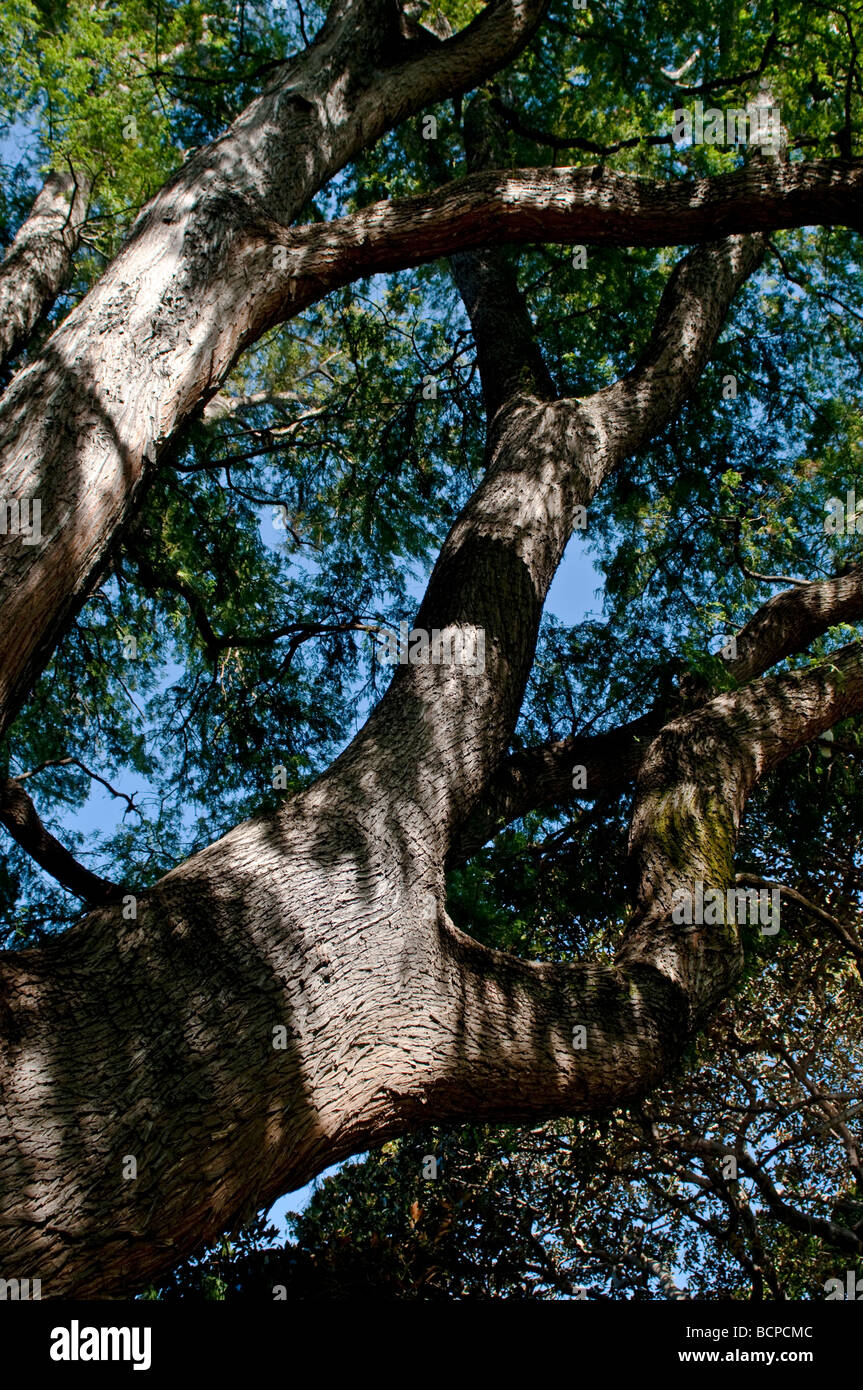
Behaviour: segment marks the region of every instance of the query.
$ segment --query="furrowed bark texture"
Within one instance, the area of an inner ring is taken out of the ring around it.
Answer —
[[[0,265],[0,370],[26,345],[34,328],[65,286],[86,216],[92,181],[82,172],[54,171],[47,177],[28,217],[22,225]]]
[[[7,957],[0,966],[4,1112],[0,1146],[4,1266],[40,1276],[45,1295],[126,1292],[166,1268],[195,1243],[349,1153],[384,1140],[423,1118],[516,1118],[601,1107],[639,1095],[662,1076],[689,1034],[701,997],[735,976],[736,954],[720,950],[708,989],[696,971],[696,997],[689,1000],[691,941],[662,946],[661,966],[638,939],[626,967],[531,965],[488,950],[458,932],[446,918],[443,866],[452,840],[502,758],[519,709],[545,593],[570,533],[575,502],[589,501],[600,481],[643,430],[667,417],[697,377],[733,294],[760,257],[759,244],[740,238],[694,251],[670,278],[651,347],[627,379],[585,402],[552,401],[514,395],[493,419],[487,475],[446,541],[417,620],[418,626],[486,630],[485,670],[428,665],[404,667],[356,740],[317,784],[279,812],[245,823],[140,896],[135,921],[123,921],[119,908],[101,909],[49,946]],[[587,1028],[587,1048],[573,1048],[574,1026]],[[123,1180],[127,1155],[138,1162],[135,1180]]]
[[[184,1255],[332,1163],[426,1121],[525,1119],[610,1107],[641,1095],[664,1076],[707,1012],[738,977],[742,957],[735,927],[675,928],[669,912],[674,890],[699,878],[721,887],[733,880],[734,839],[748,791],[778,761],[863,704],[863,659],[854,645],[820,666],[741,688],[647,733],[646,755],[628,763],[637,776],[632,830],[633,914],[615,964],[535,965],[487,949],[457,930],[447,917],[444,865],[493,783],[509,745],[532,661],[543,602],[578,513],[622,459],[671,417],[699,377],[734,295],[764,254],[761,234],[717,237],[716,224],[694,218],[696,247],[671,274],[648,350],[626,377],[588,399],[557,400],[512,280],[491,250],[453,264],[475,332],[490,415],[486,475],[445,541],[415,623],[451,635],[485,632],[485,666],[405,665],[355,740],[316,783],[276,811],[251,818],[138,896],[134,919],[106,904],[47,946],[0,957],[0,1265],[5,1275],[41,1278],[44,1297],[130,1294]],[[326,268],[290,289],[314,238],[287,225],[311,193],[362,145],[423,102],[470,86],[516,51],[538,20],[540,6],[493,5],[463,36],[406,50],[394,7],[336,1],[321,37],[212,147],[194,158],[144,212],[117,262],[12,387],[0,415],[8,496],[41,496],[47,544],[33,556],[8,542],[0,552],[0,696],[12,710],[114,541],[146,469],[186,417],[218,384],[236,353],[265,324],[357,269]],[[272,272],[272,247],[288,247],[287,269]]]
[[[348,218],[291,230],[282,240],[297,255],[291,271],[336,287],[350,264],[350,277],[412,265],[448,254],[509,243],[585,241],[595,245],[665,246],[704,242],[734,233],[764,233],[809,223],[860,228],[863,191],[863,161],[820,160],[809,163],[752,163],[730,174],[662,183],[597,167],[479,171],[425,195],[378,203]]]
[[[500,0],[449,41],[405,38],[396,0],[342,0],[332,6],[319,38],[280,73],[222,137],[193,156],[141,213],[122,251],[91,292],[51,337],[39,359],[14,379],[0,407],[0,497],[41,500],[42,544],[33,547],[7,535],[0,546],[0,718],[7,723],[105,563],[149,467],[185,420],[220,384],[239,351],[284,313],[284,284],[273,274],[274,228],[286,231],[305,203],[355,154],[413,111],[480,81],[521,49],[540,20],[545,0]],[[263,252],[265,279],[251,251]]]

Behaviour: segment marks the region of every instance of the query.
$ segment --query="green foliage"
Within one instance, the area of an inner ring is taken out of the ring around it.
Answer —
[[[0,97],[7,119],[25,122],[39,134],[40,159],[62,167],[66,160],[87,167],[99,180],[98,218],[103,249],[110,250],[133,208],[157,190],[190,148],[214,137],[245,105],[257,89],[262,75],[287,54],[295,43],[297,32],[279,11],[258,3],[175,3],[165,0],[11,0],[0,23],[0,62],[4,76]]]
[[[482,472],[485,425],[471,334],[444,264],[341,289],[246,353],[224,390],[239,406],[195,425],[153,481],[105,582],[80,612],[1,748],[5,768],[22,773],[45,823],[91,867],[116,881],[145,886],[256,808],[305,785],[327,765],[381,691],[372,630],[410,617],[439,545]],[[730,1188],[692,1139],[739,1140],[800,1212],[852,1220],[861,1193],[846,1151],[812,1097],[819,1087],[851,1107],[859,1095],[860,979],[826,923],[793,908],[779,939],[748,934],[746,979],[670,1085],[633,1112],[536,1126],[416,1131],[324,1181],[282,1248],[261,1217],[144,1297],[271,1297],[277,1283],[292,1297],[504,1298],[667,1297],[669,1279],[708,1299],[771,1296],[773,1279],[789,1298],[819,1297],[824,1278],[852,1265],[823,1238],[774,1219],[751,1177]],[[715,651],[778,586],[757,576],[826,577],[860,559],[860,537],[824,534],[825,502],[863,484],[863,299],[856,241],[848,231],[802,229],[773,236],[762,268],[740,295],[700,382],[676,420],[621,467],[592,504],[585,546],[603,583],[602,611],[574,624],[547,615],[513,746],[606,727],[729,681]],[[781,109],[793,159],[860,153],[859,13],[788,0],[744,9],[709,0],[616,0],[581,11],[556,3],[528,51],[488,85],[508,133],[511,166],[580,162],[662,178],[732,171],[746,157],[740,149],[670,144],[674,109],[701,94],[706,105],[745,106],[759,67]],[[277,63],[303,44],[299,10],[267,4],[9,0],[0,14],[0,118],[22,149],[5,153],[0,231],[8,242],[47,167],[70,159],[97,174],[96,199],[71,283],[50,323],[86,293],[145,201],[193,149],[224,130]],[[449,913],[482,942],[535,960],[609,960],[626,923],[629,795],[514,824],[449,878]],[[842,922],[859,923],[863,810],[859,792],[861,721],[840,725],[830,757],[822,744],[794,756],[763,783],[748,806],[735,867],[787,882]],[[510,255],[559,390],[584,395],[625,372],[644,348],[675,251],[588,248],[588,270],[574,269],[570,248],[534,247]],[[427,189],[466,170],[459,102],[437,106],[438,140],[424,142],[416,117],[387,135],[320,193],[305,215],[314,219]],[[70,923],[81,909],[10,842],[0,856],[0,920],[7,944],[20,947]],[[96,835],[75,829],[95,783],[85,768],[135,794]],[[831,631],[793,664],[822,658],[856,633]],[[458,28],[480,10],[475,0],[433,6]],[[438,1179],[421,1177],[428,1154],[441,1159]],[[323,13],[306,9],[310,34]]]

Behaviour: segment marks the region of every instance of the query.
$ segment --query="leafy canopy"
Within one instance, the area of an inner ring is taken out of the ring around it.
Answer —
[[[362,719],[384,684],[373,632],[410,617],[439,544],[481,473],[485,427],[472,338],[445,263],[354,283],[267,336],[242,358],[224,392],[154,479],[107,579],[82,610],[3,745],[4,767],[26,781],[45,823],[90,866],[119,883],[146,885],[250,812],[316,777]],[[770,1186],[798,1213],[860,1225],[859,1117],[825,1124],[823,1093],[845,1114],[860,1100],[860,972],[826,922],[792,909],[790,930],[747,940],[748,977],[671,1083],[636,1112],[525,1129],[476,1127],[414,1134],[327,1178],[279,1251],[261,1219],[179,1270],[162,1295],[269,1293],[277,1282],[309,1298],[365,1290],[402,1297],[667,1297],[676,1282],[705,1297],[810,1296],[849,1256],[770,1206]],[[851,234],[807,228],[774,236],[764,266],[738,298],[710,364],[678,419],[628,461],[595,501],[584,541],[602,598],[546,618],[513,747],[614,726],[696,683],[719,689],[723,676],[713,653],[777,587],[761,575],[827,576],[860,559],[860,538],[824,534],[826,499],[863,487],[861,393],[863,284]],[[315,5],[9,0],[0,14],[0,117],[5,125],[0,230],[10,239],[48,167],[73,163],[96,176],[96,194],[72,282],[29,348],[89,289],[145,201],[195,147],[215,137],[324,18]],[[556,1],[531,47],[489,86],[507,130],[512,166],[587,162],[661,178],[728,171],[744,158],[739,148],[673,146],[668,135],[679,104],[744,106],[760,80],[781,110],[791,158],[859,154],[861,6],[781,0],[779,4],[618,0],[577,10]],[[571,960],[610,955],[627,920],[627,795],[517,822],[450,877],[450,914],[466,932],[529,958]],[[860,721],[847,721],[829,758],[823,746],[788,759],[751,801],[738,851],[738,869],[784,880],[848,925],[859,922],[863,833]],[[586,270],[563,248],[511,252],[549,368],[562,392],[587,393],[614,379],[644,347],[674,251],[589,249]],[[465,171],[461,102],[436,107],[438,139],[424,141],[420,119],[394,130],[322,190],[302,215],[317,219],[430,188]],[[0,855],[0,920],[8,944],[24,945],[68,924],[81,909],[10,842]],[[94,772],[132,797],[86,833],[80,827]],[[692,1146],[706,1137],[750,1154],[754,1168],[726,1181],[716,1154]],[[449,0],[431,7],[458,28],[480,6]],[[792,664],[818,659],[850,636],[831,632]],[[438,1178],[422,1177],[426,1156],[438,1156]]]

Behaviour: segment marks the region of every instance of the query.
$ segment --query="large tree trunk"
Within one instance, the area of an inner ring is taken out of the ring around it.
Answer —
[[[0,958],[0,1253],[3,1270],[42,1279],[43,1296],[121,1294],[148,1282],[208,1237],[339,1159],[426,1121],[542,1117],[622,1103],[655,1084],[739,975],[743,955],[734,925],[681,930],[670,919],[673,892],[700,880],[722,889],[733,877],[734,842],[747,795],[765,771],[863,704],[863,660],[854,645],[823,666],[743,686],[802,641],[863,612],[860,575],[786,595],[740,633],[740,689],[687,712],[661,710],[590,747],[598,782],[622,746],[627,756],[606,778],[635,782],[632,915],[615,965],[535,966],[486,949],[456,930],[445,914],[445,865],[501,821],[558,798],[570,744],[504,761],[532,661],[543,602],[578,513],[622,459],[670,418],[700,375],[734,295],[763,255],[762,236],[732,234],[691,251],[670,277],[649,348],[631,373],[589,399],[557,400],[511,276],[492,250],[468,257],[456,207],[445,239],[447,193],[429,200],[429,236],[409,249],[402,209],[375,208],[333,228],[290,228],[307,198],[366,143],[422,104],[473,85],[525,43],[543,7],[516,1],[491,6],[465,34],[439,44],[404,36],[395,4],[336,0],[319,41],[282,72],[225,137],[188,163],[141,215],[120,257],[12,386],[0,411],[4,495],[42,498],[45,542],[39,550],[8,539],[0,551],[0,703],[7,723],[115,545],[150,464],[217,387],[238,352],[272,321],[359,271],[456,250],[453,268],[475,332],[489,417],[487,474],[445,541],[416,625],[485,636],[484,670],[418,664],[401,668],[362,731],[324,776],[277,812],[249,819],[129,903],[102,906],[50,945]],[[789,212],[789,189],[813,186],[804,174],[758,174],[722,229],[735,234],[810,214],[805,197]],[[569,188],[568,229],[542,191],[516,234],[577,235],[585,180]],[[842,186],[826,215],[850,221],[860,169],[830,169],[812,176]],[[681,225],[702,241],[711,227],[692,189],[677,199]],[[640,206],[611,220],[614,237],[650,238]],[[481,217],[470,245],[493,239]],[[287,265],[273,274],[273,250],[284,247]]]
[[[42,545],[0,544],[0,727],[5,727],[106,562],[151,466],[195,410],[216,390],[240,351],[286,312],[284,276],[274,275],[276,232],[284,235],[307,201],[360,150],[414,111],[476,83],[523,47],[539,20],[545,0],[508,0],[489,7],[467,30],[445,42],[408,37],[396,0],[337,0],[317,41],[283,69],[222,137],[193,156],[140,214],[123,249],[88,296],[52,336],[38,360],[16,377],[0,405],[0,497],[41,500]]]
[[[100,908],[50,946],[5,957],[0,972],[3,1117],[0,1129],[0,1228],[4,1268],[43,1279],[43,1296],[126,1293],[168,1268],[197,1243],[339,1159],[427,1121],[533,1118],[604,1107],[636,1097],[659,1080],[688,1038],[737,977],[741,957],[733,927],[674,932],[668,917],[673,888],[698,880],[722,886],[730,879],[734,829],[747,788],[758,774],[863,702],[863,664],[855,648],[831,666],[726,697],[667,730],[643,775],[642,807],[634,828],[640,883],[635,914],[616,967],[531,965],[486,949],[457,931],[446,918],[441,871],[442,832],[450,818],[444,787],[425,776],[429,765],[458,756],[475,786],[481,775],[472,751],[474,696],[452,692],[452,671],[406,667],[364,731],[321,781],[276,814],[250,819],[139,897],[136,921],[124,921],[119,909]],[[574,1026],[586,1027],[586,1048],[574,1048]]]

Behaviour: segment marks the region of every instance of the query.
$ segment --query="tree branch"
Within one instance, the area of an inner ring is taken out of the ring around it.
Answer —
[[[65,171],[54,171],[48,175],[27,219],[23,223],[0,265],[0,371],[25,346],[35,327],[64,287],[85,221],[92,182],[82,170]]]
[[[672,922],[673,894],[680,887],[692,894],[697,881],[722,892],[733,879],[733,853],[743,808],[753,787],[767,772],[843,718],[863,710],[863,646],[853,642],[818,665],[763,680],[731,694],[720,695],[701,708],[666,725],[645,756],[638,779],[630,836],[630,853],[638,878],[637,907],[619,955],[620,962],[659,961],[684,991],[696,1022],[706,1017],[736,977],[744,961],[736,926],[730,922],[709,930],[691,928],[689,947],[681,942],[688,929]]]
[[[661,728],[666,716],[656,710],[625,725],[597,735],[573,737],[528,748],[507,759],[493,777],[486,792],[472,814],[455,834],[448,859],[448,868],[465,862],[505,826],[535,810],[567,805],[575,799],[593,799],[601,793],[615,793],[634,782],[651,741]],[[582,768],[585,775],[574,778],[575,768]]]
[[[772,1215],[788,1228],[805,1234],[818,1236],[834,1248],[852,1255],[863,1255],[863,1241],[853,1231],[834,1222],[806,1214],[786,1202],[776,1189],[768,1174],[742,1150],[736,1148],[735,1155],[738,1167],[755,1185]],[[724,1158],[729,1151],[729,1146],[718,1141],[693,1138],[678,1146],[695,1155]]]
[[[584,400],[543,401],[517,390],[497,412],[489,438],[487,474],[453,527],[441,551],[415,623],[426,630],[456,627],[485,633],[485,669],[467,682],[447,680],[432,667],[400,667],[393,684],[394,700],[409,707],[426,708],[444,736],[429,743],[419,722],[413,738],[403,736],[401,755],[422,771],[430,801],[443,794],[448,810],[442,817],[439,804],[428,828],[446,858],[452,836],[484,792],[504,754],[515,723],[534,654],[542,604],[573,529],[579,508],[587,506],[599,485],[622,458],[674,414],[705,363],[733,296],[762,254],[758,238],[733,238],[694,249],[677,267],[665,289],[650,346],[639,364],[618,383]],[[393,716],[386,697],[371,721]],[[459,754],[460,747],[471,747],[473,758],[468,764]]]
[[[32,801],[16,779],[4,778],[0,784],[0,821],[15,840],[39,866],[66,888],[92,907],[118,901],[128,890],[94,874],[79,863],[67,849],[44,828]]]
[[[487,419],[490,426],[499,408],[519,389],[542,399],[556,399],[556,390],[537,343],[525,300],[518,287],[515,271],[499,248],[453,254],[449,260],[451,272],[468,314],[475,339]],[[505,134],[486,94],[480,94],[470,102],[465,112],[464,130],[468,167],[473,173],[504,162],[507,153]]]
[[[735,637],[735,655],[723,659],[726,669],[741,685],[793,654],[804,650],[817,638],[834,626],[863,619],[863,568],[857,567],[846,574],[786,590],[767,601]]]
[[[754,162],[730,174],[666,182],[653,181],[596,167],[541,169],[475,173],[423,195],[374,204],[345,218],[288,229],[268,226],[271,240],[285,247],[287,262],[278,291],[287,296],[286,317],[329,290],[360,276],[402,269],[461,251],[506,244],[586,242],[597,246],[669,246],[714,241],[733,234],[760,233],[808,224],[862,227],[863,161],[824,160],[808,163]],[[260,275],[273,279],[261,256]]]
[[[573,799],[592,799],[601,792],[616,792],[635,781],[651,741],[674,715],[674,706],[651,711],[628,724],[599,735],[577,736],[525,749],[504,761],[490,782],[485,795],[455,837],[448,862],[449,868],[466,861],[502,828],[532,811],[568,805]],[[863,568],[848,574],[790,590],[767,601],[736,636],[736,656],[722,660],[739,685],[746,684],[792,654],[802,652],[831,627],[863,619]],[[833,749],[863,756],[863,748],[833,744]],[[573,787],[574,768],[584,768],[584,786]]]

